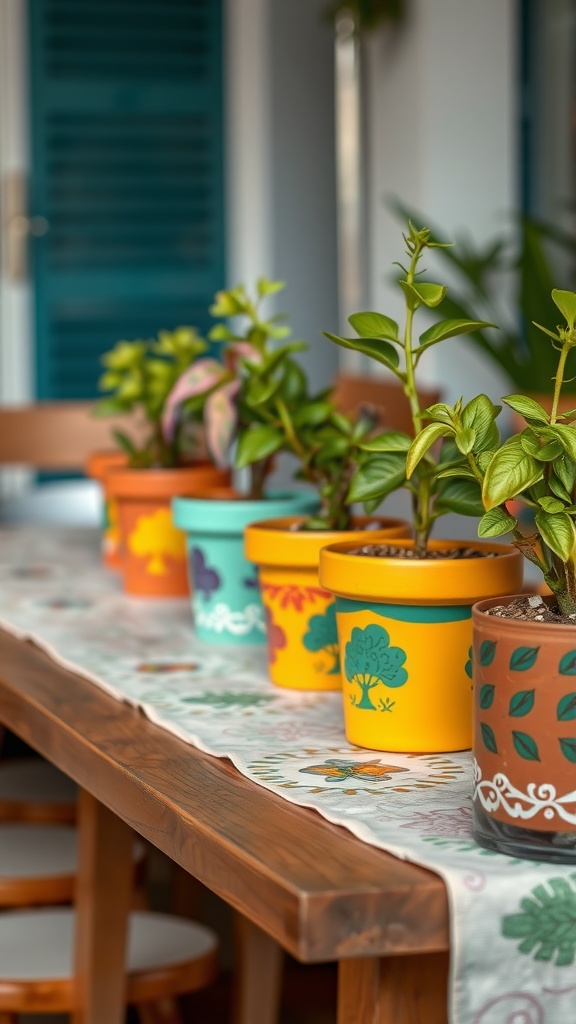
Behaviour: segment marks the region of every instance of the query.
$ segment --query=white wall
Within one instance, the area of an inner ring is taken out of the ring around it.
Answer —
[[[313,386],[325,386],[337,372],[337,350],[321,336],[321,329],[336,329],[338,321],[333,59],[333,31],[322,17],[326,0],[227,0],[227,84],[228,249],[229,283],[251,282],[261,274],[285,280],[287,287],[278,300],[278,309],[289,312],[295,335],[310,342],[311,350],[304,358]]]
[[[370,300],[373,308],[397,317],[403,308],[390,281],[393,261],[403,258],[402,223],[384,206],[388,197],[396,196],[450,237],[467,230],[477,242],[493,236],[517,204],[517,49],[519,25],[516,0],[406,0],[410,16],[399,31],[384,29],[371,39],[366,53],[368,95],[367,128],[369,203]],[[507,384],[465,338],[434,347],[420,363],[424,380],[441,385],[448,401],[484,390],[496,398],[510,390]]]

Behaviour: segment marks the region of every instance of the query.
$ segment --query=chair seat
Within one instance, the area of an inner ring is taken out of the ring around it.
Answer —
[[[33,824],[18,822],[0,822],[0,907],[28,906],[68,902],[73,899],[77,864],[77,829],[73,826],[67,825]],[[145,850],[142,842],[136,842],[134,848],[135,867],[140,867],[145,857]]]
[[[0,762],[0,821],[13,820],[64,822],[73,822],[76,814],[77,787],[73,781],[48,762],[38,758],[24,758]]]
[[[75,913],[72,908],[50,908],[0,913],[0,1010],[18,1012],[25,1007],[31,1011],[64,1012],[74,1007],[74,988],[72,978]],[[215,933],[207,927],[176,917],[155,912],[134,911],[130,914],[127,948],[127,1001],[137,1003],[167,995],[189,992],[206,985],[215,977],[218,942]]]

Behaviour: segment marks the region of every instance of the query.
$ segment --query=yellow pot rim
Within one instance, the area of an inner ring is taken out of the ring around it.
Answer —
[[[293,529],[294,525],[303,521],[305,517],[300,515],[258,521],[249,525],[245,531],[245,553],[248,560],[258,565],[285,567],[317,568],[321,549],[344,538],[356,546],[361,542],[406,537],[410,536],[410,528],[406,520],[377,516],[357,516],[353,521],[359,527],[348,531],[300,531]],[[367,531],[363,525],[369,522],[376,522],[380,524],[377,529]]]
[[[376,603],[431,605],[469,604],[488,598],[518,592],[522,589],[523,567],[523,556],[514,546],[499,543],[461,540],[433,540],[428,543],[431,550],[441,550],[464,546],[497,556],[446,560],[401,559],[389,557],[357,556],[350,553],[358,544],[353,542],[333,544],[323,548],[320,557],[320,584],[336,596]],[[413,541],[401,539],[396,542],[398,547],[413,547]]]

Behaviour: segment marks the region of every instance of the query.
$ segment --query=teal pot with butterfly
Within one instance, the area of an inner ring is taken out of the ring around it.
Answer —
[[[224,487],[208,498],[178,498],[173,501],[172,508],[175,525],[186,532],[192,607],[196,636],[203,642],[221,645],[264,645],[266,641],[266,626],[256,569],[244,556],[244,528],[253,522],[264,518],[314,513],[320,507],[316,493],[309,491],[271,492],[260,500],[245,499]]]

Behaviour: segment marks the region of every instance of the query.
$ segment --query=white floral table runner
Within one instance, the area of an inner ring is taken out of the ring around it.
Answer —
[[[314,809],[333,822],[346,827],[361,840],[437,871],[447,883],[451,915],[452,947],[450,1024],[576,1024],[576,868],[511,859],[482,849],[473,842],[471,824],[471,758],[469,753],[424,756],[389,754],[355,748],[345,743],[339,694],[300,694],[275,688],[267,679],[263,652],[252,649],[201,646],[194,638],[188,601],[151,602],[123,597],[118,580],[99,566],[98,538],[90,531],[0,530],[0,625],[18,635],[31,636],[57,660],[72,666],[117,698],[139,706],[151,720],[214,756],[229,757],[242,774],[290,801]]]

